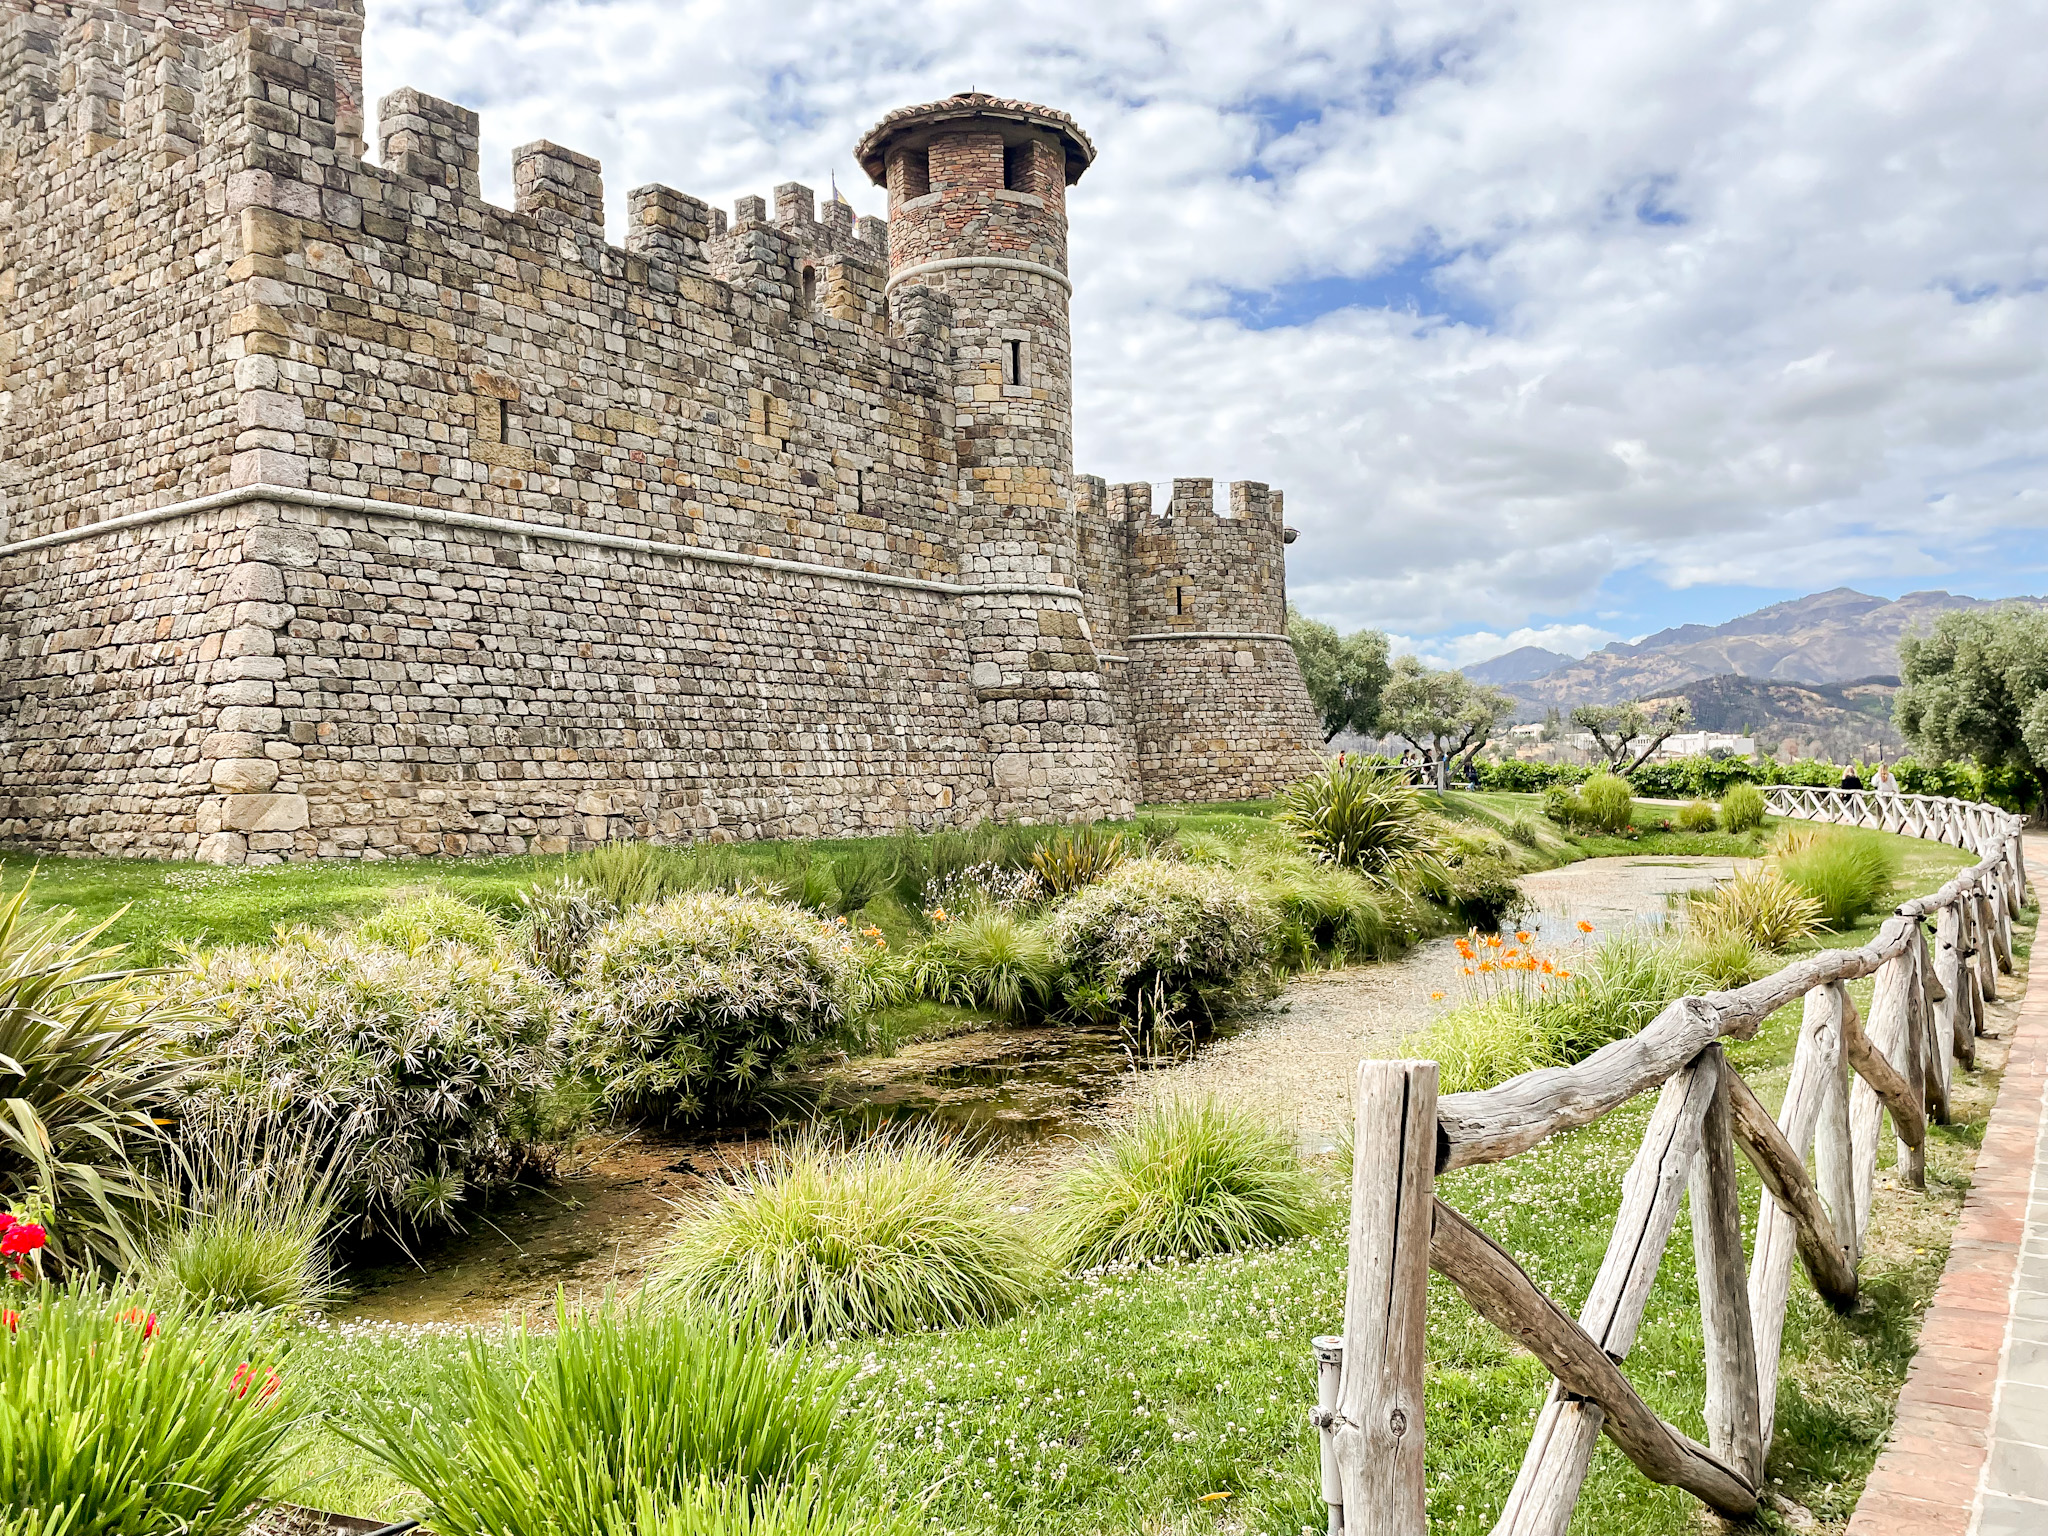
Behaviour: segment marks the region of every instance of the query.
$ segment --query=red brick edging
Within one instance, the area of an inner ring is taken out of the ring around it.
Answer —
[[[1922,1322],[1915,1356],[1898,1402],[1895,1424],[1847,1529],[1848,1536],[1969,1536],[1991,1437],[1998,1382],[2025,1230],[2048,1073],[2048,946],[2036,946],[2004,1074],[1939,1286]]]

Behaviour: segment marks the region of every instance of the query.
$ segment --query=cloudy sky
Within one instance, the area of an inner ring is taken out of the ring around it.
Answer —
[[[849,155],[856,136],[889,108],[973,87],[1071,111],[1101,152],[1071,199],[1079,468],[1117,480],[1264,479],[1287,490],[1295,602],[1341,627],[1380,626],[1429,657],[1467,662],[1528,642],[1571,652],[1841,584],[1890,595],[1937,586],[1987,597],[2048,589],[2048,0],[1669,0],[1290,0],[812,0],[369,0],[368,95],[411,84],[483,112],[486,192],[509,204],[511,147],[542,136],[602,158],[615,230],[627,187],[657,180],[721,204],[788,179],[841,186],[861,213],[887,212]]]

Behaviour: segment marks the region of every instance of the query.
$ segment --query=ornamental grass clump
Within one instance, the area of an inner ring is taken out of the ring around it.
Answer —
[[[9,1299],[7,1326],[0,1330],[0,1510],[37,1510],[44,1524],[27,1528],[72,1536],[243,1536],[283,1478],[299,1416],[293,1411],[287,1337],[255,1314],[206,1316],[126,1292],[81,1285],[44,1286]]]
[[[1359,759],[1329,763],[1325,770],[1296,782],[1281,793],[1279,819],[1318,859],[1356,870],[1376,883],[1396,883],[1410,868],[1429,865],[1437,850],[1437,824],[1414,785],[1398,767]]]
[[[1354,870],[1313,858],[1297,841],[1269,832],[1231,837],[1195,833],[1181,839],[1181,850],[1191,863],[1223,866],[1237,873],[1271,902],[1279,914],[1270,949],[1276,965],[1299,970],[1326,958],[1381,958],[1399,948],[1417,925],[1413,899],[1402,889],[1375,884]]]
[[[199,1310],[309,1310],[330,1298],[337,1289],[329,1261],[328,1237],[336,1222],[333,1188],[353,1149],[326,1147],[318,1133],[274,1131],[254,1105],[231,1105],[210,1118],[192,1115],[184,1122],[171,1166],[178,1213],[152,1236],[143,1275],[151,1294],[182,1299]]]
[[[1781,951],[1817,931],[1824,921],[1821,903],[1767,863],[1743,870],[1731,880],[1690,896],[1685,909],[1687,928],[1702,935],[1738,934],[1759,949]]]
[[[484,953],[495,951],[505,939],[505,927],[493,914],[448,892],[436,890],[413,893],[393,901],[355,927],[356,937],[361,941],[415,952],[439,941],[450,940]]]
[[[1716,808],[1710,801],[1695,799],[1682,806],[1676,819],[1679,829],[1689,833],[1707,833],[1716,830],[1718,823]]]
[[[617,1103],[685,1121],[715,1117],[745,1106],[796,1051],[831,1036],[847,1019],[857,972],[848,932],[795,905],[749,896],[693,891],[652,907],[629,911],[606,925],[590,943],[578,980],[583,997],[574,1022],[578,1060]]]
[[[472,1336],[450,1384],[423,1409],[366,1398],[343,1433],[427,1499],[427,1524],[441,1536],[557,1536],[704,1530],[730,1536],[778,1527],[749,1523],[757,1506],[786,1524],[807,1501],[820,1513],[823,1530],[859,1530],[853,1500],[868,1465],[867,1441],[833,1423],[850,1372],[816,1365],[802,1349],[779,1348],[743,1321],[640,1304],[579,1311],[559,1300],[553,1330],[521,1329],[500,1343]],[[727,1522],[690,1524],[685,1511]]]
[[[1065,831],[1032,851],[1031,867],[1045,893],[1054,898],[1062,897],[1103,877],[1122,863],[1131,851],[1124,836],[1089,825]]]
[[[1858,918],[1877,909],[1888,899],[1900,872],[1897,857],[1878,834],[1833,826],[1787,829],[1770,861],[1782,878],[1818,903],[1823,924],[1837,930],[1853,927]]]
[[[1631,829],[1633,820],[1633,795],[1628,781],[1604,770],[1592,776],[1578,789],[1578,799],[1583,811],[1583,823],[1590,828],[1611,835],[1624,835]]]
[[[957,917],[938,910],[932,934],[914,952],[909,960],[912,985],[919,994],[934,1000],[982,1009],[1004,1019],[1020,1020],[1043,1012],[1055,992],[1061,968],[1042,925],[1001,906],[985,905]]]
[[[1728,785],[1722,796],[1720,810],[1722,825],[1731,834],[1745,833],[1761,827],[1766,814],[1766,800],[1761,788],[1747,781],[1738,781]]]
[[[1011,1315],[1034,1298],[1043,1275],[1038,1243],[985,1162],[926,1132],[876,1137],[843,1149],[815,1136],[798,1140],[752,1170],[686,1204],[671,1247],[650,1282],[649,1295],[660,1302],[755,1319],[781,1338],[814,1339],[906,1332],[993,1321]]]
[[[117,969],[123,946],[98,943],[108,923],[77,929],[68,913],[35,916],[26,909],[33,883],[27,882],[0,906],[0,1137],[0,1206],[27,1201],[62,1220],[54,1262],[133,1264],[139,1257],[137,1235],[162,1202],[163,1190],[143,1169],[162,1144],[158,1121],[192,1066],[166,1057],[157,1033],[178,1023],[179,1008],[152,997],[143,982]]]
[[[1325,1199],[1286,1132],[1243,1109],[1207,1097],[1160,1100],[1098,1146],[1060,1181],[1051,1238],[1068,1267],[1081,1270],[1116,1263],[1199,1257],[1284,1242],[1311,1232],[1324,1214]]]
[[[1110,1018],[1211,1019],[1231,1008],[1243,988],[1266,969],[1269,943],[1279,919],[1272,901],[1234,871],[1151,858],[1128,861],[1105,878],[1078,891],[1053,911],[1046,932],[1068,976],[1067,1002],[1081,1013]]]
[[[560,994],[503,949],[486,954],[445,939],[410,951],[365,942],[360,936],[300,929],[283,932],[273,946],[230,946],[188,955],[188,968],[161,983],[186,1012],[175,1042],[200,1067],[187,1087],[186,1115],[200,1119],[246,1112],[288,1139],[318,1137],[321,1162],[346,1164],[330,1190],[337,1208],[368,1231],[453,1224],[463,1199],[508,1185],[530,1170],[545,1170],[579,1127],[559,1115],[562,1066]]]

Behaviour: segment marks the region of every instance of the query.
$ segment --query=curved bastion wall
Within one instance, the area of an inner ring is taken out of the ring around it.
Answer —
[[[1242,483],[1218,517],[1206,481],[1179,481],[1170,505],[1073,473],[1065,198],[1094,151],[1061,113],[972,95],[891,114],[861,145],[894,216],[867,220],[792,183],[725,213],[666,186],[634,188],[623,246],[607,242],[599,163],[544,141],[516,151],[512,210],[482,200],[475,114],[408,90],[379,103],[377,162],[357,149],[361,65],[346,3],[306,7],[302,27],[205,25],[200,5],[147,29],[107,10],[0,0],[0,498],[0,840],[44,849],[247,859],[560,850],[618,837],[754,837],[1128,814],[1136,802],[1264,795],[1316,761],[1317,731],[1285,634],[1280,496]]]

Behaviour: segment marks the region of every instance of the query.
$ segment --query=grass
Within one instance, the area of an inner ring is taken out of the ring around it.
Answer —
[[[1897,877],[1898,861],[1891,845],[1897,840],[1882,834],[1830,826],[1785,829],[1773,862],[1786,881],[1817,902],[1822,920],[1831,928],[1845,928],[1861,917],[1885,904]]]
[[[145,1270],[151,1292],[178,1296],[199,1309],[305,1311],[329,1299],[335,1288],[328,1255],[328,1238],[335,1221],[330,1172],[323,1170],[317,1138],[283,1136],[265,1142],[263,1110],[252,1108],[206,1121],[187,1118],[173,1170],[180,1214],[152,1242]]]
[[[653,1295],[718,1315],[754,1317],[781,1339],[859,1336],[993,1321],[1015,1313],[1035,1296],[1043,1276],[1036,1236],[995,1183],[987,1164],[923,1132],[838,1149],[818,1139],[800,1141],[763,1166],[683,1207],[671,1247],[649,1284]]]
[[[1110,1264],[1199,1257],[1265,1246],[1299,1237],[1315,1229],[1326,1203],[1314,1177],[1303,1164],[1288,1133],[1216,1099],[1164,1099],[1095,1147],[1059,1183],[1053,1242],[1069,1267],[1085,1269]]]

